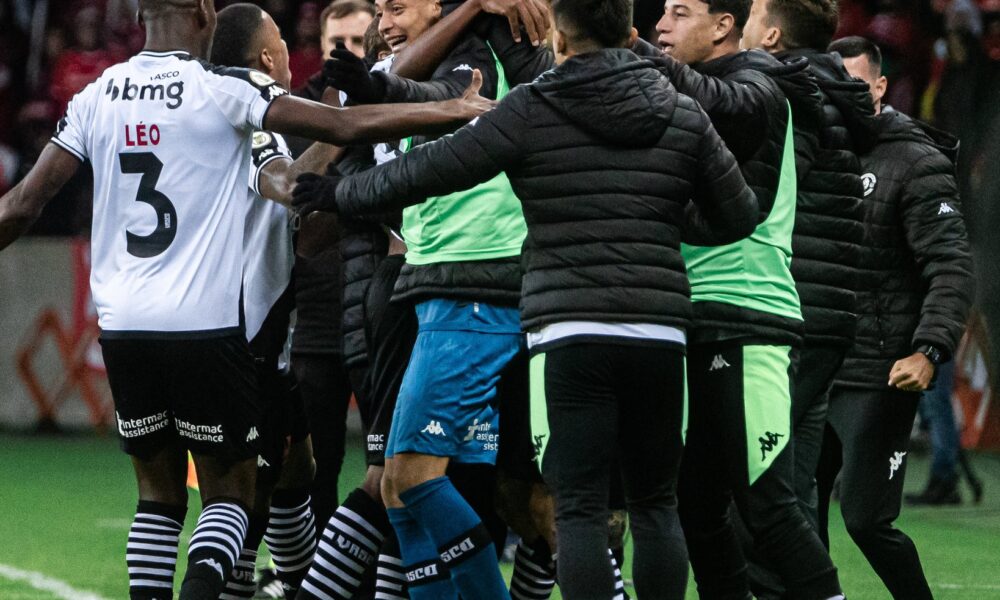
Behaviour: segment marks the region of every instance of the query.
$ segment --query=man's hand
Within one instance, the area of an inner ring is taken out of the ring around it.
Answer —
[[[533,45],[538,46],[546,40],[550,24],[548,4],[543,0],[479,0],[482,12],[508,17],[512,36],[515,42],[521,42],[521,28],[525,29]]]
[[[889,386],[894,387],[902,391],[913,392],[921,392],[927,389],[934,375],[935,367],[923,353],[917,352],[906,358],[897,361],[893,366],[890,372]]]
[[[446,101],[454,105],[455,114],[468,121],[471,121],[483,113],[489,111],[497,104],[496,101],[485,98],[478,94],[483,82],[483,77],[478,68],[472,71],[472,79],[470,84],[463,93],[461,97]]]
[[[342,177],[332,165],[327,171],[327,175],[320,175],[312,173],[304,173],[295,180],[297,184],[292,193],[292,206],[299,218],[304,218],[316,211],[337,212],[336,197],[336,188]]]
[[[342,43],[338,43],[336,49],[332,50],[329,59],[324,63],[322,71],[325,85],[345,92],[350,99],[356,103],[363,104],[372,104],[381,103],[385,96],[385,83],[371,74],[366,63],[348,50]]]

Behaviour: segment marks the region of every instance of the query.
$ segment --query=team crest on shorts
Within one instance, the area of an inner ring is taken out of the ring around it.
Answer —
[[[877,179],[873,173],[866,173],[861,176],[863,187],[863,193],[864,197],[868,197],[872,193],[873,193],[877,184]]]

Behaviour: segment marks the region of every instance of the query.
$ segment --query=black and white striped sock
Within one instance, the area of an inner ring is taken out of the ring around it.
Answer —
[[[272,555],[279,580],[290,591],[298,590],[312,563],[317,544],[315,520],[311,508],[311,498],[308,490],[276,490],[272,496],[270,512],[264,540]]]
[[[611,549],[608,549],[608,554],[614,574],[615,584],[615,594],[612,600],[630,600],[625,590],[623,575],[616,559]]]
[[[398,542],[395,533],[391,532],[383,542],[382,549],[378,557],[374,600],[408,600],[407,582]]]
[[[312,564],[302,584],[298,598],[319,598],[325,600],[348,600],[354,597],[367,571],[374,567],[380,548],[387,532],[391,527],[385,514],[385,510],[360,489],[354,490],[328,521],[320,540]]]
[[[260,515],[250,515],[249,520],[249,525],[243,547],[233,569],[226,581],[224,590],[218,600],[251,600],[256,592],[256,561],[259,547],[267,522],[266,518]]]
[[[533,544],[527,544],[523,539],[518,543],[515,553],[514,565],[510,588],[512,600],[548,600],[556,583],[555,566],[550,549],[544,538],[540,537]]]
[[[135,517],[129,532],[126,553],[126,560],[129,577],[129,595],[132,600],[171,600],[173,596],[172,588],[177,559],[178,545],[178,537],[182,529],[187,507],[140,500],[137,506]]]
[[[225,582],[233,568],[243,546],[248,527],[248,519],[245,509],[233,501],[227,499],[214,501],[204,506],[189,544],[187,572],[181,590],[181,598],[196,600],[207,599],[216,600],[222,591]]]

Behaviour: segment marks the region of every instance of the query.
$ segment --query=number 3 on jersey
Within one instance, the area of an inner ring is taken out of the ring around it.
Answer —
[[[127,247],[128,253],[139,258],[150,258],[163,253],[173,241],[176,235],[177,217],[175,208],[166,195],[155,189],[163,166],[162,162],[151,152],[119,153],[121,171],[125,174],[142,174],[135,201],[146,203],[153,207],[157,216],[157,224],[154,231],[144,236],[134,234],[126,229]]]

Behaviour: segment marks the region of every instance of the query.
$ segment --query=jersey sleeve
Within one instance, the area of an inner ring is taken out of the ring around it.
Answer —
[[[253,133],[252,142],[252,165],[249,184],[251,190],[257,194],[262,195],[259,188],[260,175],[265,167],[275,160],[284,159],[289,161],[293,160],[289,149],[283,138],[276,134],[265,131],[258,131]]]
[[[210,67],[209,73],[206,79],[208,89],[216,104],[233,126],[239,129],[262,129],[264,118],[271,104],[275,99],[289,93],[268,75],[251,69],[224,67]]]
[[[89,85],[73,97],[68,106],[65,114],[58,122],[55,133],[51,141],[63,149],[71,153],[81,161],[86,161],[90,155],[88,148],[88,132],[92,129],[93,123],[94,105],[98,97],[98,86],[100,79]]]

